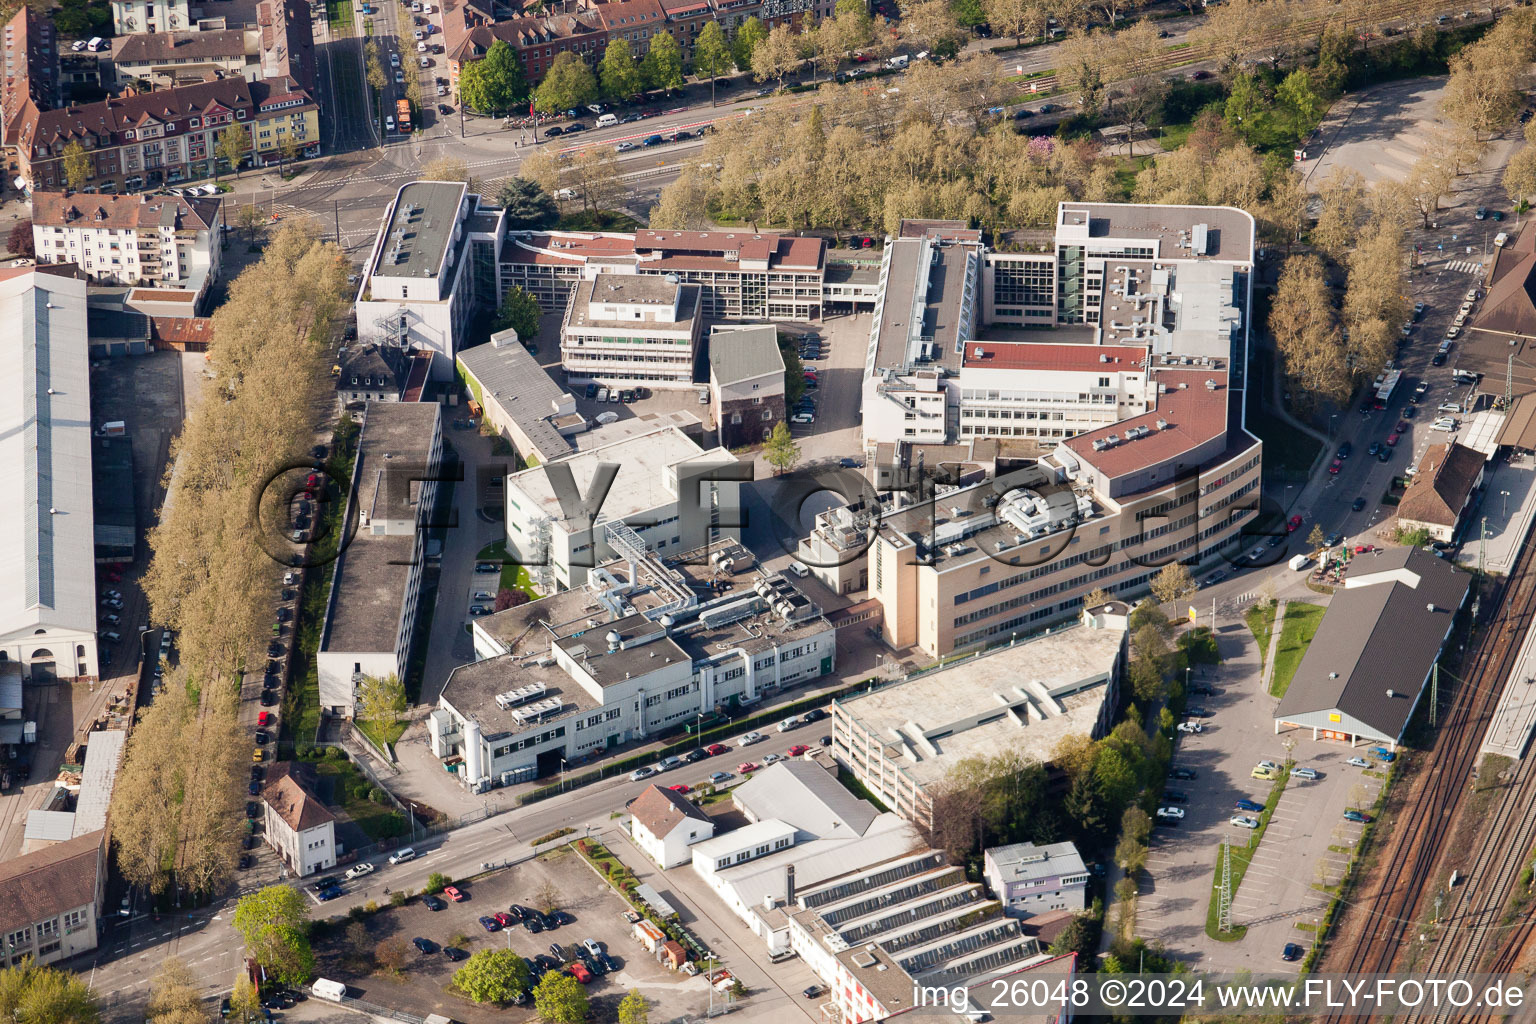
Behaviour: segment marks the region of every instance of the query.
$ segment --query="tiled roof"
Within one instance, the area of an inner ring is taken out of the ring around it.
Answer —
[[[1430,445],[1419,463],[1419,468],[1399,504],[1398,519],[1454,527],[1483,468],[1484,458],[1481,453],[1454,443]]]
[[[36,922],[95,902],[105,830],[98,830],[57,844],[27,855],[11,858],[0,863],[0,933],[8,933]]]
[[[1115,477],[1167,460],[1221,436],[1226,430],[1229,393],[1227,373],[1224,369],[1153,370],[1155,383],[1167,390],[1157,395],[1155,410],[1069,439],[1064,444],[1078,456],[1108,477]],[[1094,441],[1108,438],[1112,434],[1121,439],[1120,443],[1102,450],[1093,449]],[[1147,433],[1139,439],[1127,440],[1127,429],[1145,428]]]
[[[171,343],[206,343],[211,341],[213,333],[213,321],[211,317],[150,317],[154,339]]]
[[[191,31],[136,33],[122,38],[114,59],[119,64],[154,62],[174,60],[204,60],[227,57],[244,57],[244,31],[236,29],[205,31]]]
[[[1536,337],[1536,232],[1527,228],[1509,245],[1496,249],[1489,280],[1488,292],[1480,312],[1472,323],[1471,330]]]
[[[174,215],[177,229],[209,230],[215,222],[222,200],[218,197],[189,198],[166,195],[96,195],[59,192],[34,192],[33,197],[33,222],[36,227],[106,228],[113,229],[158,228],[166,215]]]
[[[710,821],[709,817],[683,795],[653,784],[649,787],[628,807],[634,822],[658,838],[665,837],[679,824],[690,818],[704,822]]]
[[[262,798],[293,831],[300,832],[334,821],[334,816],[319,800],[314,797],[293,777],[285,775],[275,781],[268,783],[262,790]]]
[[[966,347],[962,366],[992,369],[1082,371],[1109,370],[1124,371],[1137,368],[1146,359],[1147,349],[1139,347],[1021,343],[971,342]]]

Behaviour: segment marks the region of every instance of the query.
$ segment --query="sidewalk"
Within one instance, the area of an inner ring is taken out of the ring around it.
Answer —
[[[1497,575],[1508,575],[1536,517],[1536,463],[1529,457],[1520,457],[1518,461],[1495,461],[1487,471],[1480,505],[1470,513],[1457,562],[1468,569],[1477,569],[1481,552],[1484,571]],[[1482,534],[1486,523],[1486,537]]]
[[[1260,678],[1260,697],[1269,695],[1284,618],[1289,600],[1278,599],[1269,643]]]

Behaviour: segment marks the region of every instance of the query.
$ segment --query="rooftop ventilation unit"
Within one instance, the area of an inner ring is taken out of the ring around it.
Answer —
[[[1196,256],[1204,256],[1208,254],[1208,225],[1202,223],[1194,226],[1192,238],[1192,247]]]
[[[560,698],[554,697],[524,706],[511,711],[512,718],[520,725],[525,725],[542,720],[546,716],[558,713],[564,707],[564,701]]]
[[[547,688],[543,682],[536,682],[496,695],[495,702],[504,711],[533,699],[541,697],[545,694]]]

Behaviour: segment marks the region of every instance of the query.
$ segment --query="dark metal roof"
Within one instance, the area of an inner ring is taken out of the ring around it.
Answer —
[[[1387,737],[1400,737],[1453,619],[1468,592],[1470,577],[1423,549],[1402,547],[1356,557],[1347,586],[1336,593],[1276,713],[1276,718],[1294,721],[1298,716],[1337,711],[1359,721]]]

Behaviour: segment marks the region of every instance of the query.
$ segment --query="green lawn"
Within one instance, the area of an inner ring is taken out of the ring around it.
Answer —
[[[1258,645],[1262,668],[1267,659],[1277,604],[1273,602],[1261,602],[1250,607],[1245,614],[1245,620]]]
[[[1248,867],[1264,836],[1268,824],[1288,781],[1290,771],[1287,767],[1273,784],[1262,812],[1258,815],[1259,829],[1252,830],[1246,847],[1233,846],[1231,854],[1231,897],[1235,900]],[[1219,941],[1236,942],[1246,935],[1246,926],[1239,925],[1224,933],[1219,931],[1220,915],[1220,885],[1225,844],[1219,844],[1205,930],[1208,936]]]
[[[503,566],[499,583],[500,588],[522,590],[532,599],[537,599],[542,596],[534,586],[531,575],[526,567],[513,561],[508,554],[504,541],[498,540],[482,548],[477,555],[477,561],[495,561]]]
[[[398,721],[386,727],[382,726],[378,723],[355,720],[353,724],[383,750],[396,743],[405,730],[407,724],[403,721]]]
[[[315,763],[317,774],[334,779],[333,803],[341,807],[360,828],[376,841],[405,834],[409,829],[403,815],[386,801],[376,803],[368,798],[372,783],[348,760],[326,758]]]
[[[1288,604],[1276,653],[1276,662],[1270,686],[1271,695],[1278,698],[1283,697],[1322,619],[1325,610],[1323,606],[1302,602],[1293,602]]]
[[[326,16],[331,29],[334,34],[342,34],[342,30],[351,28],[354,24],[354,10],[351,0],[326,0]]]

